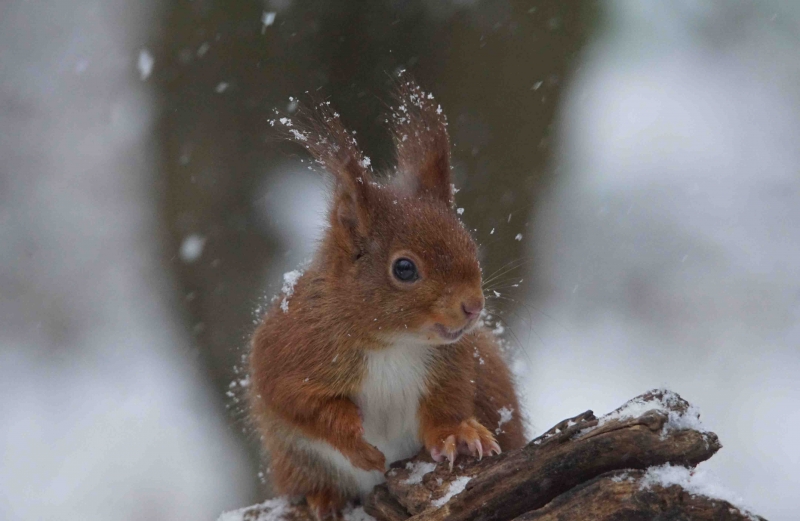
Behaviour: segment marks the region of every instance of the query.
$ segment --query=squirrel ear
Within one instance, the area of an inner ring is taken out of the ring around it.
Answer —
[[[306,148],[309,152],[335,179],[335,185],[330,216],[330,223],[333,228],[345,231],[350,247],[355,250],[361,250],[359,245],[366,236],[369,229],[369,197],[373,179],[369,159],[363,156],[353,136],[344,128],[337,113],[330,109],[330,102],[320,102],[313,109],[301,111],[297,124],[287,118],[280,118],[277,122],[284,126],[286,137]]]
[[[357,250],[361,249],[359,245],[368,234],[369,230],[369,214],[368,210],[371,178],[370,173],[364,165],[363,161],[351,158],[336,175],[336,184],[330,218],[332,227],[340,227],[346,231],[350,238],[351,245]]]
[[[397,105],[392,114],[394,139],[396,148],[398,177],[396,182],[414,195],[429,195],[445,203],[448,207],[452,207],[454,202],[450,161],[450,146],[446,119],[441,108],[435,101],[432,95],[424,92],[412,79],[403,78],[396,92]]]

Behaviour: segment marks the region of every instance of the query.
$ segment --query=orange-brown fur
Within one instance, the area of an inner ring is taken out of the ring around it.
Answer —
[[[457,342],[436,344],[435,323],[454,331],[465,325],[465,306],[482,306],[481,276],[475,243],[458,219],[453,208],[446,123],[438,106],[411,81],[401,87],[394,131],[398,157],[398,172],[390,184],[377,184],[354,140],[324,103],[303,125],[289,127],[296,141],[306,147],[335,178],[327,232],[311,264],[296,285],[285,311],[276,302],[253,336],[250,362],[252,415],[256,419],[271,457],[272,476],[277,492],[304,497],[320,517],[336,513],[353,492],[344,489],[334,470],[296,440],[322,441],[330,445],[360,469],[385,471],[386,463],[383,453],[363,438],[362,418],[355,400],[365,377],[367,355],[371,350],[385,349],[399,336],[412,334],[426,345],[435,344],[418,410],[420,446],[445,453],[470,446],[487,447],[496,439],[503,450],[515,448],[524,444],[523,425],[511,376],[492,334],[481,326],[463,335]],[[421,279],[412,285],[396,281],[391,274],[391,264],[398,255],[412,259],[420,271]],[[515,411],[512,420],[498,427],[502,407]]]

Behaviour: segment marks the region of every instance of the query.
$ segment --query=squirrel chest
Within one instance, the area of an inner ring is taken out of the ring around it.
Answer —
[[[434,355],[434,347],[401,341],[384,348],[365,351],[365,370],[359,393],[352,397],[361,410],[365,440],[378,448],[386,457],[387,463],[412,457],[418,453],[422,447],[419,429],[418,411],[420,400],[426,388],[429,368]],[[383,473],[365,471],[355,467],[340,453],[325,442],[313,442],[316,452],[333,465],[344,479],[353,479],[361,494],[366,494],[376,485],[384,481]]]
[[[419,435],[419,423],[417,415],[420,398],[425,390],[427,377],[432,354],[432,347],[422,345],[399,342],[385,349],[367,352],[365,374],[360,393],[355,399],[362,412],[365,439],[381,450],[389,462],[414,456],[421,446]]]

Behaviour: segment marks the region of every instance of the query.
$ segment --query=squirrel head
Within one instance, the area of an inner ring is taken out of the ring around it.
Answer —
[[[288,120],[281,120],[294,141],[304,146],[334,178],[328,217],[329,225],[314,262],[340,307],[342,315],[359,321],[372,335],[387,341],[407,340],[432,345],[441,345],[457,341],[477,324],[484,305],[477,246],[455,212],[446,118],[431,95],[424,92],[413,81],[404,81],[398,88],[397,105],[392,114],[397,163],[395,173],[382,183],[376,182],[369,160],[361,153],[352,134],[346,130],[327,102],[318,104],[298,127]]]

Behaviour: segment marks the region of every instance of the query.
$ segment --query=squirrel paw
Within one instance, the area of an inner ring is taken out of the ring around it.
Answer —
[[[344,506],[345,502],[338,494],[326,490],[320,492],[306,495],[306,501],[312,513],[317,521],[332,520],[342,519],[341,511]]]
[[[382,473],[386,472],[386,459],[384,454],[377,448],[362,439],[355,448],[349,451],[345,454],[350,460],[353,465],[361,469],[368,471],[378,471]]]
[[[501,454],[501,449],[491,432],[473,418],[471,418],[454,427],[446,427],[437,430],[437,434],[433,437],[434,442],[427,446],[433,460],[438,463],[446,458],[449,462],[450,469],[452,470],[457,454],[461,454],[476,457],[480,460],[484,455]]]

